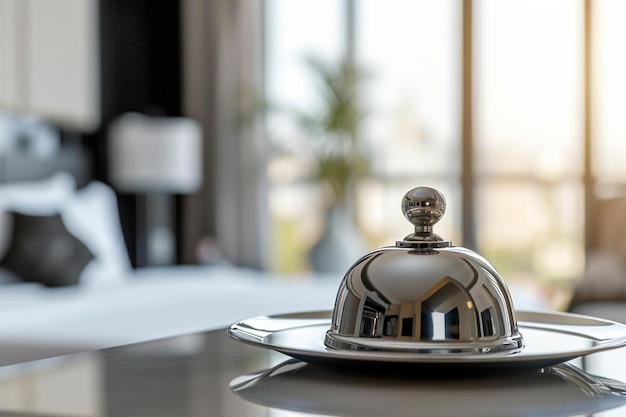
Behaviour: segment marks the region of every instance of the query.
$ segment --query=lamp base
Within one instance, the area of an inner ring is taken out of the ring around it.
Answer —
[[[176,239],[175,216],[174,196],[167,194],[146,194],[137,196],[137,223],[138,227],[137,242],[138,249],[137,254],[137,260],[138,266],[158,266],[171,265],[176,263]]]

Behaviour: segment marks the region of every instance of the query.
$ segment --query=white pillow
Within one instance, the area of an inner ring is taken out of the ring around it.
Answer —
[[[116,196],[112,189],[103,183],[94,181],[79,191],[65,204],[61,207],[60,212],[64,222],[69,231],[84,243],[94,255],[94,259],[87,265],[80,278],[80,284],[92,287],[115,284],[124,281],[132,267],[128,257],[119,218]]]
[[[81,274],[80,284],[91,287],[115,284],[124,281],[132,267],[128,258],[119,219],[116,197],[112,189],[103,183],[94,181],[82,189],[77,191],[75,178],[70,173],[58,173],[48,179],[39,181],[8,183],[0,186],[0,258],[5,252],[10,240],[11,225],[6,212],[13,211],[30,215],[49,215],[60,214],[68,230],[86,245],[94,256]]]

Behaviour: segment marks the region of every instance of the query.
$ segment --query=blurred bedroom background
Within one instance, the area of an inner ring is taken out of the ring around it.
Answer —
[[[75,175],[79,188],[96,179],[115,189],[125,245],[133,266],[225,263],[284,274],[287,279],[312,279],[316,273],[339,276],[363,251],[393,243],[412,231],[398,208],[402,194],[417,184],[436,187],[447,197],[448,211],[435,231],[453,242],[476,250],[490,260],[508,281],[541,293],[553,308],[564,308],[599,248],[612,250],[618,275],[626,255],[620,201],[626,196],[626,64],[622,40],[626,38],[626,4],[617,0],[455,0],[435,1],[397,0],[169,0],[165,1],[81,0],[0,0],[0,182],[36,181],[64,169]]]

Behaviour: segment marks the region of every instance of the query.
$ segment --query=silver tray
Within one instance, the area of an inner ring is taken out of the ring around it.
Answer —
[[[233,324],[228,330],[229,335],[239,341],[263,348],[271,349],[306,362],[322,365],[372,366],[381,365],[385,368],[396,365],[413,367],[452,366],[457,370],[464,367],[485,369],[520,368],[542,368],[570,360],[585,355],[626,345],[626,326],[615,322],[586,316],[565,313],[516,311],[519,329],[524,338],[525,346],[522,350],[487,353],[422,353],[337,350],[328,348],[323,344],[326,331],[330,328],[331,311],[322,311],[255,317]]]

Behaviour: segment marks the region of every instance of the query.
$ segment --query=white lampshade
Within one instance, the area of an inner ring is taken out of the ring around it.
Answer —
[[[181,194],[194,192],[202,183],[202,135],[200,125],[192,119],[176,117],[155,117],[129,113],[122,116],[111,124],[109,132],[109,178],[116,189],[126,192],[157,193],[176,193]]]

